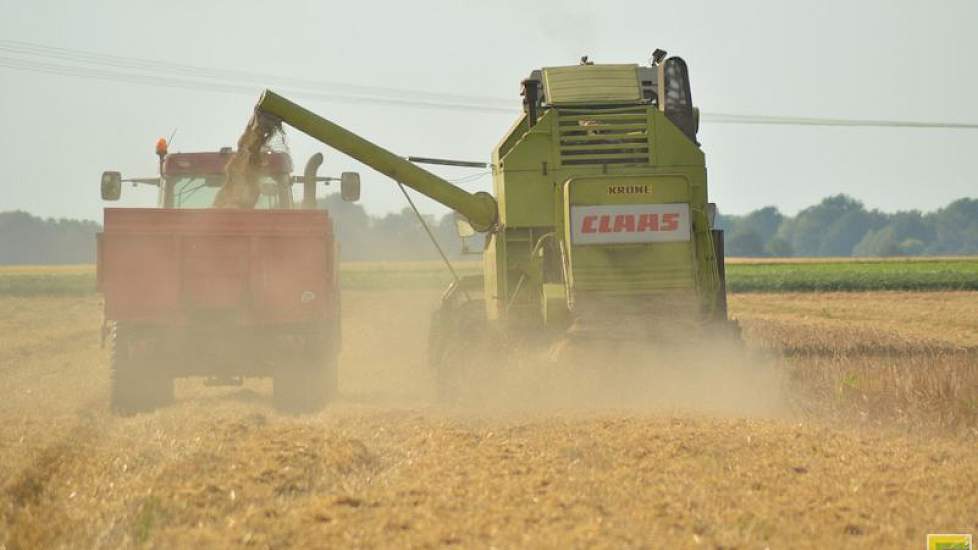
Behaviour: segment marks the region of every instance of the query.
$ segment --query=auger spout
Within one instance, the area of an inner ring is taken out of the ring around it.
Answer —
[[[446,180],[318,115],[267,89],[256,105],[257,112],[271,115],[314,138],[336,149],[465,216],[475,229],[483,232],[491,230],[496,225],[498,217],[496,200],[489,194],[484,192],[471,193],[454,185]]]

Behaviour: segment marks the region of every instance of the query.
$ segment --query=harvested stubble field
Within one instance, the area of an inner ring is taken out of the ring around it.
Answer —
[[[99,306],[98,296],[1,296],[0,309],[0,548],[75,547],[489,547],[920,548],[927,532],[978,532],[978,292],[794,294],[734,294],[730,308],[743,323],[753,362],[723,367],[769,369],[779,375],[752,393],[728,383],[700,386],[703,399],[671,400],[649,385],[650,400],[618,407],[608,400],[554,400],[542,408],[526,396],[480,407],[430,405],[432,383],[423,361],[428,316],[441,293],[429,288],[373,289],[344,291],[345,329],[340,401],[317,415],[290,417],[271,410],[269,382],[255,381],[242,388],[205,388],[194,380],[178,383],[177,404],[157,412],[121,419],[108,414],[108,353],[98,348]],[[710,395],[742,391],[720,411],[701,407]],[[773,394],[777,405],[759,410],[750,403]]]

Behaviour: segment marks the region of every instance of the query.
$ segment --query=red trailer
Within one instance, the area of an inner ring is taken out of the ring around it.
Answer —
[[[255,210],[199,208],[209,205],[224,181],[223,168],[233,151],[168,154],[161,139],[159,178],[123,179],[117,171],[102,174],[102,197],[107,200],[118,200],[123,181],[159,186],[159,208],[105,208],[103,231],[98,237],[97,286],[104,295],[105,321],[102,335],[112,338],[111,403],[115,412],[128,413],[152,409],[172,401],[175,377],[205,376],[209,384],[241,384],[245,377],[274,377],[274,401],[279,408],[294,411],[315,410],[336,393],[340,327],[337,244],[328,212],[315,208],[315,182],[342,181],[344,199],[357,200],[360,180],[355,173],[344,173],[342,178],[316,177],[322,154],[310,159],[303,177],[291,177],[291,161],[285,153],[268,153],[261,179],[261,197]],[[290,187],[295,183],[304,183],[304,209],[296,209]]]
[[[121,412],[153,408],[173,399],[173,378],[199,375],[218,383],[241,381],[242,377],[273,376],[275,400],[282,408],[303,409],[318,406],[336,390],[336,357],[339,350],[339,296],[335,242],[330,219],[324,210],[201,210],[110,208],[104,211],[104,230],[98,241],[97,282],[105,300],[105,318],[112,328],[112,403]]]

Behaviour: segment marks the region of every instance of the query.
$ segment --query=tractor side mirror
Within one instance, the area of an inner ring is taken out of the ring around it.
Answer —
[[[343,172],[341,175],[341,196],[342,200],[349,202],[357,201],[360,197],[360,175],[356,172]]]
[[[468,220],[463,216],[457,212],[454,213],[455,218],[456,232],[459,237],[463,239],[474,236],[476,232]]]
[[[101,199],[108,201],[118,201],[121,195],[122,182],[121,173],[117,171],[106,171],[102,173],[101,182]]]

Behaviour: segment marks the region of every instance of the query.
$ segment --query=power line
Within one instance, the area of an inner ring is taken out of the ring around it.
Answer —
[[[515,114],[519,110],[506,106],[512,104],[511,100],[482,96],[473,96],[295,78],[246,71],[219,69],[61,48],[19,41],[0,40],[0,52],[7,53],[8,57],[0,56],[0,68],[87,79],[179,89],[255,95],[270,84],[281,84],[283,91],[293,96],[317,100],[361,104],[372,104],[456,111]],[[711,124],[782,125],[798,126],[978,129],[978,124],[953,122],[869,120],[856,119],[703,113],[701,121]],[[51,63],[36,58],[59,61]]]
[[[704,122],[723,124],[787,125],[802,126],[833,126],[856,127],[922,128],[978,129],[978,124],[966,123],[931,122],[842,119],[752,115],[740,115],[719,113],[703,114]]]
[[[248,71],[210,68],[176,63],[75,50],[19,41],[0,40],[0,52],[17,55],[52,59],[76,64],[81,63],[117,69],[148,71],[155,75],[162,73],[186,77],[253,83],[265,88],[271,83],[293,88],[307,88],[315,90],[330,90],[341,93],[366,94],[372,96],[391,96],[395,98],[411,97],[424,100],[500,107],[512,111],[511,100],[484,96],[475,96],[377,86],[370,86],[311,79],[305,79]]]
[[[112,81],[161,87],[251,95],[257,97],[262,88],[244,84],[221,82],[207,82],[188,79],[104,70],[87,67],[48,63],[32,60],[24,60],[0,56],[0,67],[17,70],[97,80]],[[444,110],[471,111],[512,114],[515,110],[477,105],[384,97],[285,89],[290,95],[317,100],[364,104],[376,104],[415,107]]]

